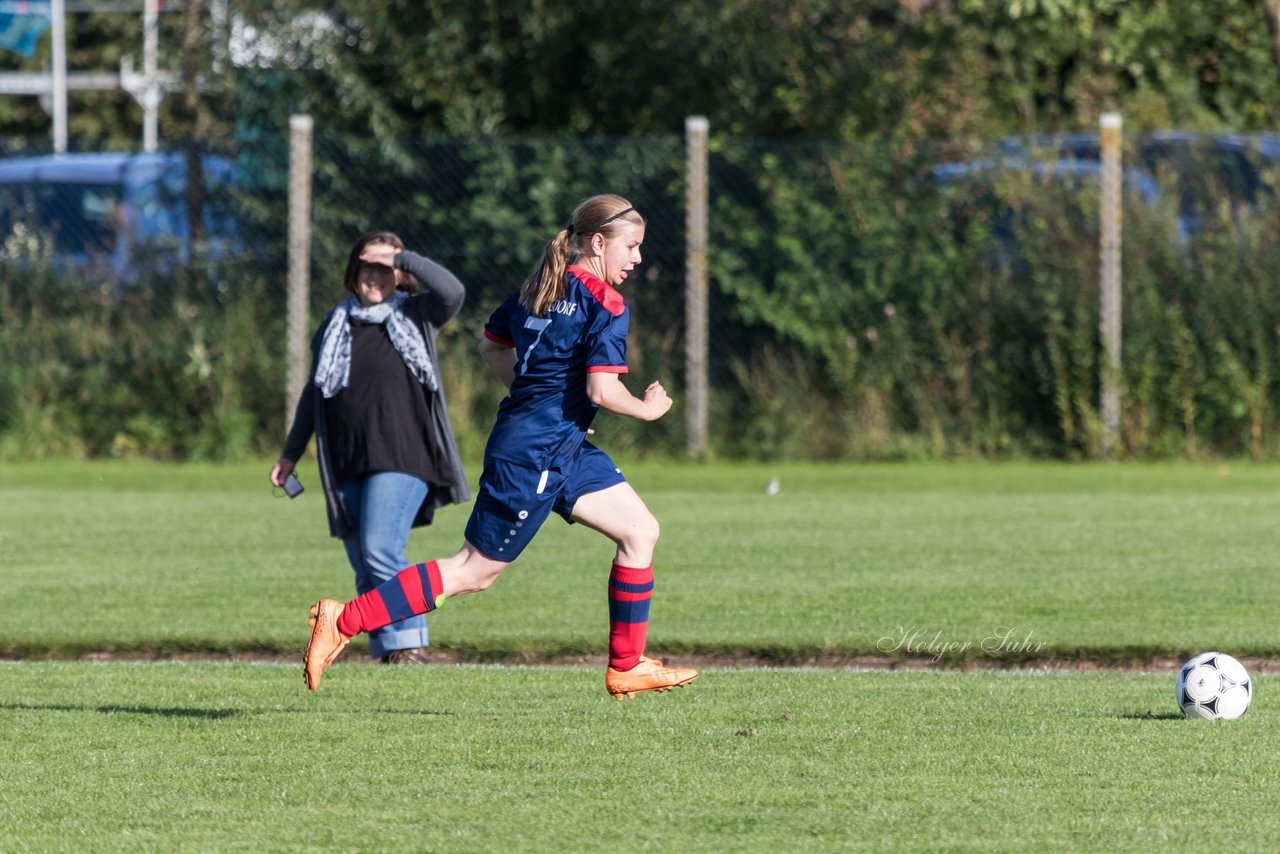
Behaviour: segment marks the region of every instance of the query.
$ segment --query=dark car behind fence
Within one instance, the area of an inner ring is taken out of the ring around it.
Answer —
[[[193,252],[187,157],[175,153],[88,153],[0,159],[0,234],[6,259],[12,264],[46,265],[59,274],[77,276],[93,283],[137,281],[151,265],[163,272],[189,263]],[[231,160],[207,154],[200,159],[202,173],[195,204],[201,212],[202,249],[215,259],[233,252],[240,235],[230,196],[238,176]]]

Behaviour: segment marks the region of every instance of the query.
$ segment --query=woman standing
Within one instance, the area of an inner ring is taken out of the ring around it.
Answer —
[[[373,631],[391,621],[432,611],[447,598],[488,588],[510,561],[514,561],[552,511],[604,534],[618,547],[608,576],[609,660],[605,675],[606,691],[620,699],[645,691],[663,691],[689,683],[699,675],[693,669],[669,667],[644,655],[653,582],[652,559],[660,525],[608,455],[585,439],[598,408],[642,420],[657,420],[673,405],[661,383],[651,382],[641,397],[632,396],[619,379],[627,370],[625,355],[630,314],[618,288],[639,262],[646,222],[626,199],[611,194],[588,198],[575,209],[571,222],[550,241],[538,266],[519,291],[497,309],[486,324],[479,350],[490,366],[509,387],[487,445],[480,488],[460,551],[454,556],[407,567],[389,581],[345,604],[324,598],[312,606],[312,633],[305,659],[306,685],[315,691],[324,671],[356,633]]]
[[[360,237],[350,252],[342,284],[351,295],[323,318],[312,340],[312,367],[282,453],[269,474],[272,485],[283,486],[314,433],[331,534],[342,540],[355,575],[356,592],[366,593],[392,577],[409,562],[404,554],[411,527],[430,524],[437,507],[469,500],[469,490],[447,414],[439,374],[436,341],[439,331],[461,308],[466,290],[455,276],[437,263],[405,249],[403,241],[391,231],[372,231]],[[424,615],[400,620],[370,632],[370,654],[386,663],[425,664],[428,633]]]

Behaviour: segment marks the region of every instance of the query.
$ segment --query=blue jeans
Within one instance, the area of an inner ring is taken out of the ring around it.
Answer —
[[[343,541],[354,574],[357,594],[366,593],[411,564],[405,553],[408,537],[417,513],[428,492],[428,483],[410,475],[397,472],[378,472],[360,479],[343,482],[339,487],[351,518],[358,526],[357,532]],[[397,650],[428,646],[428,632],[424,614],[369,632],[370,653],[375,657],[381,657]]]

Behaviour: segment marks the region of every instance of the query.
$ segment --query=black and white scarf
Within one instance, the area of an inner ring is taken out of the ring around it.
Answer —
[[[345,300],[333,311],[322,342],[314,382],[326,398],[330,398],[348,385],[351,361],[351,320],[384,325],[393,346],[415,377],[432,392],[438,391],[438,381],[421,332],[416,323],[403,313],[401,306],[408,295],[402,292],[396,292],[388,301],[366,307],[354,296]]]

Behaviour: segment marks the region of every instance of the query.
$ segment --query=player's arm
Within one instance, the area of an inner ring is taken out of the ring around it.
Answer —
[[[514,381],[515,375],[516,355],[514,347],[482,336],[478,347],[480,354],[494,374],[509,388]]]
[[[610,412],[644,421],[653,421],[665,414],[672,407],[672,401],[660,382],[655,381],[647,387],[642,398],[637,398],[628,391],[615,372],[589,372],[587,379],[587,394],[592,403]]]

